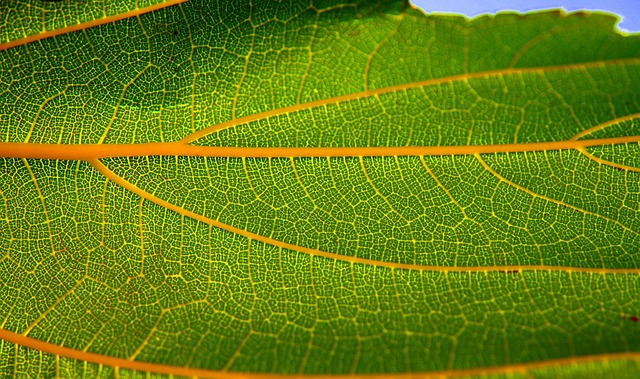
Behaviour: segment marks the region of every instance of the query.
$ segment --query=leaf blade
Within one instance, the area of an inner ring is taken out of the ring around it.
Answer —
[[[248,372],[320,374],[372,373],[417,375],[505,375],[551,364],[578,370],[608,362],[607,353],[637,361],[637,258],[640,184],[637,171],[638,37],[623,38],[607,29],[612,19],[601,15],[560,17],[538,14],[522,18],[513,41],[500,41],[518,17],[506,14],[495,19],[425,18],[402,3],[322,4],[286,9],[274,4],[194,12],[205,3],[194,2],[86,32],[89,41],[116,36],[96,50],[80,47],[66,55],[75,67],[46,50],[56,43],[82,40],[75,35],[13,49],[0,94],[7,107],[0,112],[4,134],[1,188],[4,202],[1,239],[2,327],[60,346],[133,361],[221,370],[231,376]],[[8,151],[24,141],[75,145],[89,155],[64,156],[75,161],[26,159],[26,149],[10,160]],[[416,137],[421,123],[410,124],[416,96],[439,104],[430,125],[447,129],[434,140]],[[158,20],[179,27],[179,38],[156,33],[136,40]],[[219,158],[180,156],[179,151],[215,151],[185,143],[226,147]],[[366,128],[366,122],[395,105],[400,119]],[[127,157],[127,150],[147,148],[150,141],[161,157]],[[305,158],[301,152],[308,147],[322,155],[337,144],[336,158]],[[588,24],[585,46],[567,43]],[[102,148],[122,150],[116,157],[94,160]],[[402,104],[396,96],[411,86],[417,92]],[[418,24],[428,32],[408,38],[407,29]],[[274,154],[281,147],[298,149],[295,157]],[[263,144],[269,149],[262,158],[247,158]],[[11,375],[20,371],[2,359],[3,370]],[[517,122],[523,108],[532,128]],[[488,135],[473,140],[483,121]],[[508,152],[514,141],[525,151]],[[321,113],[333,102],[334,114]],[[42,63],[28,56],[40,52]],[[393,149],[369,155],[378,147]]]

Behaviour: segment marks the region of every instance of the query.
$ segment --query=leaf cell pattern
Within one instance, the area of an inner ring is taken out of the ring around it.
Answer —
[[[469,20],[452,16],[426,16],[402,1],[209,2],[194,0],[97,26],[0,49],[0,313],[0,374],[13,377],[223,377],[238,374],[377,374],[535,377],[630,375],[639,372],[640,162],[640,39],[612,32],[614,18],[599,14],[506,14]],[[26,20],[37,19],[8,3],[5,18],[1,43],[25,37]],[[69,19],[44,30],[61,30],[78,21],[79,11],[71,10]],[[145,4],[115,12],[125,15]],[[61,159],[60,150],[79,151]]]

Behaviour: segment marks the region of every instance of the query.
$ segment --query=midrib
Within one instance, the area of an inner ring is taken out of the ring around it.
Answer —
[[[119,157],[158,156],[187,156],[245,158],[348,157],[423,156],[464,155],[499,153],[513,153],[556,150],[582,149],[590,147],[640,142],[640,135],[611,138],[513,144],[435,146],[349,147],[236,147],[196,146],[181,142],[126,144],[80,144],[72,145],[0,142],[0,157],[9,158],[22,158],[68,160],[86,160]]]

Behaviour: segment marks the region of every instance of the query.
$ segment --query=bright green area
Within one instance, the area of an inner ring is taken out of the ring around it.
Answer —
[[[86,162],[0,159],[0,327],[71,348],[141,361],[243,372],[288,373],[399,373],[489,367],[597,354],[640,351],[638,274],[557,271],[552,266],[618,269],[640,268],[640,151],[637,143],[593,147],[586,150],[604,160],[629,166],[627,170],[601,164],[574,150],[458,156],[264,159],[164,157],[113,158],[102,162],[122,177],[163,200],[231,226],[299,246],[378,261],[449,267],[525,265],[548,265],[550,270],[465,272],[392,269],[328,259],[261,243],[208,225],[153,204],[107,180]],[[388,86],[410,84],[413,88],[293,112],[230,128],[199,139],[196,144],[234,146],[376,146],[493,144],[562,141],[598,125],[640,112],[640,37],[623,37],[611,31],[616,18],[599,15],[561,17],[554,13],[489,18],[427,17],[399,2],[261,2],[250,8],[245,2],[192,1],[176,7],[0,52],[0,139],[10,142],[85,143],[122,143],[172,141],[231,118]],[[61,358],[59,364],[49,355],[2,342],[0,357],[0,377],[133,377],[146,375]],[[542,377],[640,377],[637,360],[595,362],[532,370],[529,374]],[[638,136],[638,117],[589,134],[587,139]],[[479,72],[473,79],[446,77]],[[523,372],[496,377],[525,377]],[[506,69],[537,68],[524,73]],[[438,78],[439,83],[411,84]]]
[[[121,0],[117,1],[101,0],[3,0],[0,4],[0,44],[47,32],[75,25],[94,21],[161,3],[168,0]]]

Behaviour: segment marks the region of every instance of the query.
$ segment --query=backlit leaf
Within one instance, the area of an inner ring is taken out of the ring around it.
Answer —
[[[550,12],[466,19],[452,16],[426,16],[403,1],[307,1],[217,2],[194,0],[117,21],[3,48],[0,62],[0,373],[17,377],[223,377],[298,374],[500,377],[634,377],[640,374],[640,66],[640,37],[616,34],[613,17],[603,14]],[[16,39],[30,14],[6,12],[2,38]]]

